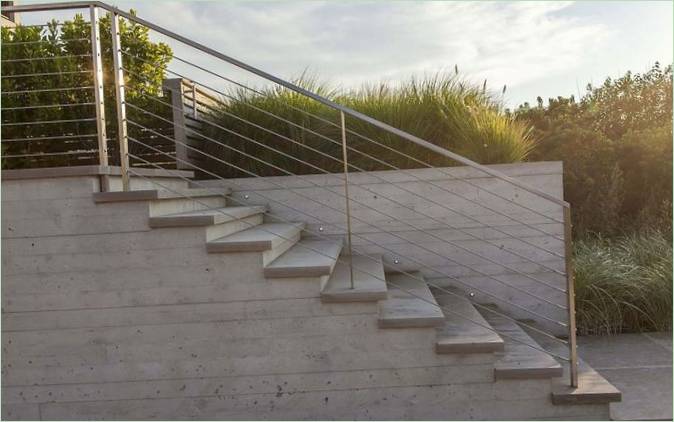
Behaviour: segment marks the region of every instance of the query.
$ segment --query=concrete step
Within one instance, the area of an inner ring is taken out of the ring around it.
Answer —
[[[579,358],[578,373],[578,388],[570,387],[569,364],[563,364],[563,374],[561,378],[552,379],[552,402],[556,405],[599,404],[614,402],[618,402],[622,400],[622,395],[620,391],[587,363]],[[568,356],[568,350],[567,346],[526,328],[524,329],[533,339],[547,350],[549,350],[561,356]]]
[[[491,326],[477,310],[469,300],[465,298],[438,291],[434,296],[443,309],[445,316],[445,323],[437,329],[436,352],[441,354],[460,353],[481,353],[500,352],[504,350],[504,341],[493,329],[489,329]]]
[[[563,372],[562,366],[549,354],[541,351],[542,347],[533,339],[515,322],[487,310],[479,310],[488,323],[500,334],[504,342],[504,351],[500,353],[502,357],[494,364],[494,373],[495,379],[535,379],[561,377]]]
[[[252,252],[257,251],[261,252],[278,247],[287,242],[292,241],[293,244],[299,240],[299,236],[305,225],[304,223],[267,223],[227,236],[209,241],[207,244],[207,250],[212,253],[241,252]]]
[[[174,191],[153,189],[107,192],[97,192],[93,194],[93,200],[97,203],[117,202],[140,201],[162,200],[171,199],[178,199],[183,198],[188,200],[191,198],[200,198],[216,196],[225,196],[231,193],[229,189],[212,188],[214,189],[185,189]]]
[[[359,302],[378,301],[387,297],[387,286],[385,280],[384,268],[381,256],[377,257],[369,257],[357,255],[349,256],[341,255],[333,270],[332,274],[323,287],[321,291],[321,300],[324,302]],[[351,288],[351,274],[349,262],[353,264],[353,282],[354,288]]]
[[[310,240],[304,240],[299,242],[264,268],[265,277],[272,278],[305,277],[319,277],[331,274],[343,245],[337,242]]]
[[[445,323],[445,318],[421,273],[411,273],[415,277],[405,274],[396,274],[387,276],[389,292],[388,299],[379,303],[379,317],[378,321],[381,328],[405,328],[436,327]]]
[[[264,213],[267,210],[262,206],[236,206],[232,207],[226,207],[211,209],[198,210],[158,216],[150,217],[149,222],[150,227],[156,228],[161,227],[175,227],[206,226],[220,224],[242,219],[251,216]]]

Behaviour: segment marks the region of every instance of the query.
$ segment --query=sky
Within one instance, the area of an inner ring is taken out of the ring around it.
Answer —
[[[533,2],[337,1],[175,1],[144,0],[112,2],[122,9],[136,8],[138,16],[284,79],[296,77],[306,71],[333,85],[346,88],[357,87],[365,83],[395,82],[421,76],[458,70],[461,76],[481,86],[486,79],[488,88],[511,108],[525,102],[535,103],[537,95],[544,98],[583,94],[587,83],[600,84],[607,76],[617,77],[629,71],[645,72],[657,61],[664,64],[672,64],[672,2],[630,1]],[[259,86],[262,82],[225,64],[179,45],[172,45],[177,56],[247,84]],[[173,70],[220,89],[225,82],[203,71],[193,77],[194,68],[174,61]],[[24,23],[42,23],[46,14],[23,15]]]

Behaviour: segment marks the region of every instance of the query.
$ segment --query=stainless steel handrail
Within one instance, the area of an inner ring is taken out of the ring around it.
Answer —
[[[2,9],[8,12],[41,11],[84,8],[91,6],[97,6],[144,26],[180,42],[272,82],[296,92],[357,119],[363,121],[446,157],[463,164],[480,170],[492,176],[508,182],[527,191],[564,207],[570,207],[567,202],[502,173],[408,133],[330,100],[250,65],[160,26],[134,15],[102,2],[94,1],[83,1],[81,2],[63,2],[44,4],[10,6]]]

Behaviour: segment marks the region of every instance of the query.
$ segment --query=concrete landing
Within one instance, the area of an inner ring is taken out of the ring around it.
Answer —
[[[622,392],[622,402],[611,403],[611,418],[615,420],[672,420],[673,415],[672,408],[672,332],[655,332],[657,333],[625,334],[613,336],[578,336],[578,344],[579,356]]]

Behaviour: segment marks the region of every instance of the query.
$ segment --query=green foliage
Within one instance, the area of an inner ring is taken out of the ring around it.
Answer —
[[[2,28],[2,60],[9,60],[2,64],[2,89],[4,93],[16,91],[34,91],[26,93],[3,95],[3,123],[9,123],[91,119],[95,117],[94,105],[73,105],[94,102],[94,89],[70,90],[66,88],[89,87],[93,85],[90,35],[91,25],[78,13],[74,18],[60,24],[53,19],[46,28],[30,27]],[[120,23],[120,33],[127,87],[126,98],[129,103],[160,113],[151,98],[160,95],[166,67],[172,56],[171,50],[166,44],[150,42],[148,28],[122,19]],[[11,158],[3,159],[3,168],[13,168],[86,164],[97,162],[97,139],[84,137],[73,140],[34,140],[8,144],[3,142],[3,154],[20,155],[41,153],[56,154],[81,150],[79,155],[50,155],[42,157]],[[95,121],[3,126],[3,138],[8,139],[59,136],[89,135],[97,133]],[[112,46],[110,31],[111,21],[109,15],[100,18],[101,47],[108,139],[116,136],[115,103]],[[157,120],[144,115],[136,118],[147,125],[161,127]],[[9,108],[31,106],[48,106],[66,103],[67,107],[49,107],[5,110]],[[113,142],[110,146],[111,164],[117,159],[116,146]],[[36,74],[41,76],[18,76]]]
[[[600,237],[590,238],[575,242],[574,258],[576,285],[577,323],[580,334],[616,334],[622,332],[671,330],[672,312],[672,249],[671,238],[657,231],[648,231],[641,234],[635,234],[612,240]]]
[[[565,167],[565,197],[572,203],[575,235],[593,232],[611,236],[643,228],[656,227],[667,233],[671,231],[672,168],[672,70],[670,66],[663,70],[657,64],[643,75],[628,73],[623,77],[615,80],[609,79],[599,88],[589,86],[586,94],[578,103],[573,97],[550,99],[547,108],[539,97],[538,107],[522,106],[514,113],[518,120],[533,125],[535,138],[540,141],[530,156],[530,160],[563,160]]]
[[[497,163],[523,161],[534,145],[527,126],[504,114],[497,103],[482,89],[465,83],[455,76],[439,75],[419,80],[411,79],[397,86],[382,84],[349,91],[339,90],[305,75],[294,82],[304,88],[424,139],[482,163]],[[283,88],[262,89],[262,96],[242,89],[227,94],[223,101],[212,109],[211,117],[221,128],[215,128],[205,124],[205,135],[229,146],[246,152],[262,160],[270,162],[273,166],[254,161],[225,147],[218,147],[207,141],[208,153],[253,173],[263,175],[295,173],[318,173],[318,168],[331,172],[341,172],[341,135],[339,113],[306,97]],[[417,146],[408,141],[356,119],[346,116],[347,128],[365,137],[347,133],[349,147],[362,152],[350,151],[349,162],[363,170],[392,169],[387,163],[400,168],[423,167],[419,160],[436,165],[455,165],[452,161]],[[246,174],[216,160],[210,160],[210,170],[225,176]],[[244,139],[222,128],[238,133],[282,152],[278,153]],[[288,155],[302,158],[308,165],[292,159]],[[244,121],[254,122],[268,130],[252,126]],[[384,146],[380,146],[364,138],[375,140]],[[308,116],[301,111],[307,111],[317,117]]]

